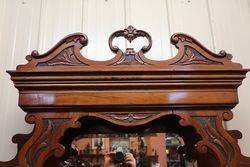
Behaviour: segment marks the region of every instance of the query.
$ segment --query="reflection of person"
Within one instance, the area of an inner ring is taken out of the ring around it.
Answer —
[[[132,154],[130,153],[126,153],[125,160],[125,165],[128,167],[136,167],[136,161]],[[104,167],[116,167],[116,166],[113,161],[112,155],[115,155],[111,153],[107,153],[104,158]]]

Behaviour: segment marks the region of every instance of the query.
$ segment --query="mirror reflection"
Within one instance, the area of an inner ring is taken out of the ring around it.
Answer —
[[[117,166],[146,167],[192,167],[197,165],[195,163],[191,163],[185,160],[184,155],[178,153],[178,148],[184,145],[183,139],[179,135],[172,133],[154,133],[142,134],[130,133],[122,134],[92,134],[80,135],[74,138],[71,144],[69,153],[68,157],[60,162],[60,167],[72,167],[76,166],[83,167],[113,167]]]

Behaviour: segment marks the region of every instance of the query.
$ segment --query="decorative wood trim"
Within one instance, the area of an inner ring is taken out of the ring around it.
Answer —
[[[123,37],[129,41],[130,43],[135,39],[139,37],[146,37],[148,41],[148,45],[141,48],[139,52],[145,53],[149,51],[152,46],[152,39],[150,35],[146,32],[142,30],[138,30],[134,28],[134,27],[130,25],[131,26],[129,26],[123,30],[120,30],[115,32],[110,35],[109,40],[109,46],[112,52],[116,53],[117,55],[118,51],[122,51],[116,46],[114,46],[112,45],[114,37]]]
[[[146,58],[144,53],[148,52],[152,45],[152,38],[147,32],[130,27],[114,32],[109,39],[109,47],[116,55],[111,60],[103,61],[93,61],[81,56],[80,49],[88,44],[88,40],[86,35],[78,33],[67,36],[46,53],[40,55],[36,50],[27,56],[28,63],[24,65],[19,65],[15,71],[8,71],[15,86],[19,91],[19,106],[27,113],[26,122],[35,125],[33,133],[26,135],[19,135],[13,138],[13,142],[18,143],[18,156],[9,162],[0,162],[0,166],[41,167],[50,156],[62,157],[66,151],[59,140],[65,136],[67,128],[80,128],[79,119],[86,117],[93,117],[107,121],[114,126],[124,127],[143,126],[166,117],[178,118],[178,122],[170,130],[177,133],[184,139],[185,145],[178,151],[185,152],[187,159],[192,160],[197,159],[199,165],[204,167],[209,166],[232,167],[249,166],[250,159],[241,155],[238,144],[241,134],[237,131],[227,131],[222,127],[223,121],[230,121],[233,117],[231,110],[238,104],[238,95],[237,90],[249,69],[243,69],[241,65],[231,61],[232,55],[222,51],[218,54],[211,52],[196,40],[188,35],[179,33],[171,36],[171,43],[177,47],[178,53],[174,58],[162,61],[156,61]],[[146,37],[149,44],[137,52],[128,47],[124,53],[116,46],[113,46],[112,42],[115,37],[123,37],[130,41],[138,37]]]
[[[148,33],[142,30],[138,30],[129,25],[126,29],[117,31],[111,34],[109,41],[109,46],[112,52],[116,53],[115,57],[110,60],[104,61],[98,61],[90,60],[81,55],[80,49],[88,44],[88,39],[86,35],[79,33],[72,34],[64,38],[49,51],[43,54],[39,54],[36,50],[26,57],[29,62],[25,65],[19,65],[17,68],[18,71],[52,71],[50,69],[62,71],[80,71],[86,69],[86,66],[91,69],[95,69],[101,66],[102,69],[110,69],[106,66],[123,66],[130,65],[130,68],[134,69],[138,69],[137,65],[141,65],[158,66],[167,70],[176,69],[176,70],[185,69],[187,65],[192,65],[193,69],[215,69],[213,68],[222,69],[233,67],[236,69],[241,69],[242,67],[240,64],[231,62],[232,55],[227,53],[223,50],[218,54],[213,53],[189,35],[179,33],[171,36],[171,43],[176,46],[179,50],[178,54],[174,58],[163,61],[156,61],[146,58],[144,54],[149,51],[152,45],[152,38]],[[117,46],[113,46],[112,42],[115,37],[123,37],[130,42],[139,37],[146,37],[148,40],[148,45],[143,47],[136,53],[133,48],[127,48],[124,54]],[[207,65],[212,65],[212,67],[207,68]],[[198,66],[202,66],[204,68],[196,67]],[[47,67],[54,66],[51,68]],[[68,66],[71,67],[64,68]]]

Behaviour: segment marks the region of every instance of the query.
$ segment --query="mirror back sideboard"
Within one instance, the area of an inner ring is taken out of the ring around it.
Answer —
[[[18,144],[18,154],[13,160],[6,162],[0,162],[0,166],[41,167],[52,157],[60,158],[67,154],[67,147],[59,141],[73,135],[73,131],[87,127],[82,119],[87,118],[93,121],[97,125],[103,121],[112,126],[118,131],[123,128],[127,129],[148,126],[155,122],[171,131],[179,134],[186,144],[179,150],[190,160],[197,160],[198,166],[239,167],[250,166],[250,159],[242,155],[237,141],[243,136],[236,130],[228,130],[223,127],[223,122],[231,120],[233,116],[232,109],[239,103],[237,90],[249,69],[243,69],[240,64],[232,62],[232,55],[222,50],[217,54],[210,51],[195,39],[188,35],[179,33],[171,36],[171,42],[178,50],[177,55],[169,60],[157,61],[148,59],[145,55],[150,49],[152,45],[151,36],[145,31],[129,26],[123,30],[115,31],[109,38],[109,47],[115,55],[111,60],[103,61],[97,61],[89,60],[81,54],[80,50],[88,44],[88,37],[81,33],[71,34],[63,39],[47,52],[43,54],[34,51],[26,57],[28,64],[20,65],[13,71],[8,71],[15,86],[19,91],[19,105],[27,114],[25,119],[27,123],[35,125],[32,134],[19,134],[14,136],[12,141]],[[124,51],[113,45],[113,40],[118,37],[123,37],[131,42],[138,37],[145,37],[148,41],[147,45],[141,47],[139,51],[129,48]],[[72,134],[67,132],[72,129]],[[167,124],[172,120],[173,124]]]

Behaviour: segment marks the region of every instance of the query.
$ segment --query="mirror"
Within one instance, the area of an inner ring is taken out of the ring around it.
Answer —
[[[201,139],[193,127],[189,126],[184,127],[179,125],[180,118],[175,115],[169,115],[141,125],[133,126],[120,126],[99,118],[93,117],[83,117],[77,121],[82,125],[78,128],[70,128],[65,131],[63,136],[60,139],[60,144],[65,147],[65,152],[63,156],[59,158],[54,157],[53,155],[47,159],[45,166],[76,167],[103,167],[104,165],[105,159],[109,158],[113,163],[117,157],[123,160],[129,152],[131,157],[135,159],[137,167],[192,167],[197,166],[195,162],[196,156],[195,144]],[[118,166],[122,166],[120,161]],[[186,159],[190,161],[189,163]]]
[[[184,155],[178,153],[178,147],[184,145],[184,141],[179,135],[172,133],[150,133],[146,134],[130,133],[122,134],[92,134],[80,135],[74,138],[71,143],[69,156],[65,159],[60,162],[60,166],[65,167],[69,166],[96,167],[103,167],[105,159],[107,156],[111,155],[112,162],[114,162],[115,157],[118,152],[122,152],[125,156],[126,153],[131,153],[136,161],[136,166],[141,167],[188,167],[194,166],[194,163],[190,163],[184,159]]]

